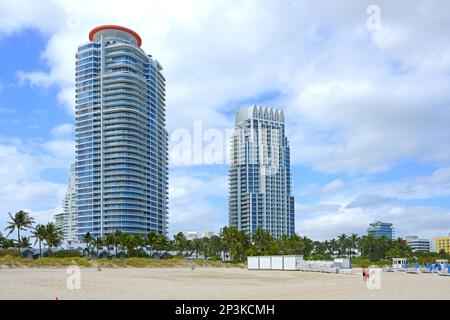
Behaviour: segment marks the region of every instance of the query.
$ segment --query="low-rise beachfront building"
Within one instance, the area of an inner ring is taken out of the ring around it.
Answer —
[[[431,250],[431,243],[429,239],[421,239],[417,236],[407,236],[406,238],[405,236],[406,243],[412,250],[414,252],[430,252]]]
[[[435,251],[438,253],[442,251],[442,250],[446,252],[446,253],[450,253],[450,233],[448,237],[439,237],[434,239],[435,241]]]

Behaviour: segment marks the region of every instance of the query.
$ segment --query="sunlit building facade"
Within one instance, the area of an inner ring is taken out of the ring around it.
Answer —
[[[446,253],[450,254],[450,233],[448,237],[439,237],[434,239],[435,241],[435,250],[438,254],[439,253],[442,251],[446,252]]]
[[[249,233],[253,233],[260,227],[278,238],[283,234],[290,235],[295,234],[294,199],[292,192],[290,162],[290,147],[285,132],[284,111],[254,105],[236,112],[235,130],[231,138],[231,145],[229,179],[229,225]]]
[[[161,234],[166,234],[168,225],[168,139],[165,127],[165,81],[160,63],[140,48],[142,41],[138,34],[127,28],[116,26],[101,26],[92,30],[89,35],[89,42],[79,46],[76,56],[76,181],[77,233],[79,238],[89,231],[95,237],[102,237],[116,230],[131,234],[145,234],[151,231]]]

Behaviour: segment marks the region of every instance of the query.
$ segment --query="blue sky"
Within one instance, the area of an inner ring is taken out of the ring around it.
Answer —
[[[109,2],[106,7],[101,0],[92,5],[87,1],[53,1],[0,3],[0,204],[0,229],[4,226],[8,211],[29,210],[38,221],[44,222],[60,211],[73,154],[74,54],[78,45],[86,41],[89,30],[100,24],[118,24],[132,28],[143,37],[143,48],[162,63],[167,81],[167,122],[169,135],[183,128],[192,133],[195,121],[201,121],[204,129],[217,129],[222,132],[233,127],[235,111],[253,103],[284,109],[287,121],[287,134],[291,143],[294,196],[296,201],[296,228],[299,233],[319,240],[334,237],[341,233],[364,233],[369,223],[377,219],[393,222],[399,236],[416,235],[430,238],[450,233],[450,36],[441,31],[449,29],[450,20],[441,1],[378,2],[382,27],[374,31],[366,26],[368,1],[350,1],[340,5],[325,2],[282,1],[192,1],[168,4],[162,1],[149,1],[138,11]],[[170,164],[170,231],[216,231],[227,222],[227,164],[182,166]]]

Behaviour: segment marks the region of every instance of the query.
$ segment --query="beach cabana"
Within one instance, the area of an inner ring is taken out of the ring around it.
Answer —
[[[392,261],[392,268],[398,270],[404,270],[406,268],[407,264],[407,259],[405,258],[393,258]]]
[[[22,248],[20,251],[22,257],[28,259],[37,259],[39,256],[39,251],[32,248]]]

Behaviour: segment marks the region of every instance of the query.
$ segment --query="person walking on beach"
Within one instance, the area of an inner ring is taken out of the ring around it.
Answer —
[[[364,267],[362,270],[363,280],[365,281],[367,278],[367,271]]]

